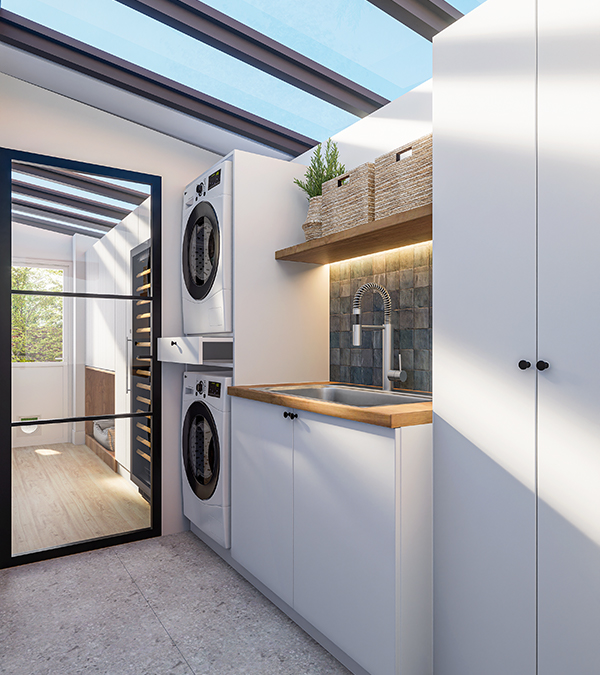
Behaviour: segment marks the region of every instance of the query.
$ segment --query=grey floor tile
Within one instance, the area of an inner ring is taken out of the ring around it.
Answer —
[[[343,666],[190,532],[117,547],[116,552],[145,596],[196,675],[339,675],[348,675],[349,671]]]
[[[347,675],[348,671],[191,533],[184,533],[0,571],[0,673],[15,675],[80,675],[91,673],[114,675]]]
[[[108,549],[0,571],[0,672],[15,675],[78,675],[86,673],[101,673],[105,675],[193,675],[191,670],[113,551]]]

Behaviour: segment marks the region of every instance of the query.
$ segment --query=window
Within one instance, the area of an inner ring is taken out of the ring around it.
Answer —
[[[45,362],[64,362],[64,313],[63,298],[43,295],[13,295],[11,315],[12,331],[12,363]],[[11,271],[12,289],[48,292],[62,292],[64,288],[64,273],[63,269],[23,266],[12,266]]]

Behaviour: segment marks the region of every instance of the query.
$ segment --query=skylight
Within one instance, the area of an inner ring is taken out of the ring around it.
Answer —
[[[205,3],[294,50],[335,71],[355,82],[391,100],[431,78],[432,62],[431,43],[377,8],[366,0],[305,0],[301,3],[285,2],[278,0],[205,0]]]
[[[452,0],[451,4],[457,9],[464,14],[468,13],[483,3],[486,0]]]
[[[74,0],[2,0],[2,8],[17,14],[190,87],[317,140],[324,139],[355,122],[356,117],[301,90],[162,24],[113,0],[94,0],[92,12],[89,4]]]
[[[351,125],[362,115],[372,112],[388,100],[393,100],[432,77],[432,47],[428,39],[440,29],[438,25],[423,23],[416,13],[416,23],[406,19],[412,30],[367,0],[305,0],[301,3],[266,0],[187,0],[187,4],[139,2],[136,11],[127,6],[127,0],[3,0],[1,8],[123,60],[122,68],[127,70],[127,62],[179,84],[178,94],[192,102],[183,112],[237,133],[237,120],[244,118],[246,126],[239,133],[287,152],[300,152],[297,145],[309,147],[313,139],[322,141]],[[451,5],[464,14],[474,9],[485,0],[451,0]],[[104,60],[105,68],[114,68],[112,83],[119,80],[119,66]],[[152,83],[167,93],[171,83]],[[133,72],[141,83],[148,76]],[[170,105],[168,95],[159,100],[164,105]],[[138,93],[130,83],[122,88]],[[287,130],[303,136],[291,138]],[[194,107],[199,100],[204,109]],[[52,38],[43,36],[49,46]],[[284,129],[269,127],[269,122]],[[52,47],[47,50],[51,61]]]

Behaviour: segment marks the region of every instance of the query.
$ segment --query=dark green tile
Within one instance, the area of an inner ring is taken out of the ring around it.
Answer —
[[[414,307],[430,307],[430,291],[429,287],[420,287],[414,289]]]
[[[419,329],[414,331],[414,348],[417,349],[427,350],[431,350],[431,330],[427,329]]]
[[[415,370],[431,370],[431,352],[428,350],[424,350],[418,349],[414,351],[415,359],[414,364]]]
[[[424,308],[418,308],[414,310],[415,316],[415,328],[419,329],[424,328],[431,328],[430,319],[430,311],[428,307]]]

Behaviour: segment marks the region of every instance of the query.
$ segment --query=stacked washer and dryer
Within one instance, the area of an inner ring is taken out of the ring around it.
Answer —
[[[183,199],[182,239],[182,267],[183,325],[185,336],[232,336],[232,231],[232,162],[224,159],[185,188]],[[227,389],[232,383],[231,370],[215,371],[186,371],[183,378],[181,450],[183,503],[184,514],[195,527],[226,549],[230,548],[230,404]]]

